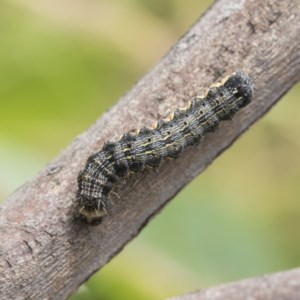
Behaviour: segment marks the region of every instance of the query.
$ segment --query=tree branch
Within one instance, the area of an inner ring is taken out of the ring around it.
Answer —
[[[178,297],[171,298],[168,300],[243,300],[247,299],[256,300],[281,300],[286,299],[291,300],[295,300],[299,299],[300,291],[300,269],[296,269],[285,272],[282,272],[250,279],[240,281],[233,283],[222,285],[204,290],[200,290],[196,292]]]
[[[108,112],[101,117],[88,131],[76,138],[70,146],[32,180],[21,187],[2,205],[0,213],[0,237],[1,241],[0,258],[0,293],[4,299],[43,299],[48,298],[63,299],[76,290],[79,285],[116,255],[169,200],[174,197],[179,190],[202,171],[247,128],[269,110],[271,106],[300,79],[300,48],[299,44],[300,28],[299,5],[298,0],[271,0],[267,1],[253,0],[221,0],[216,2],[204,16],[188,31],[162,60],[143,78]],[[133,176],[128,180],[127,185],[118,191],[120,198],[113,197],[113,204],[107,217],[99,227],[91,227],[76,218],[75,198],[77,187],[76,179],[88,156],[101,148],[105,141],[114,140],[127,130],[147,126],[173,111],[196,95],[201,94],[211,83],[236,70],[242,70],[249,74],[256,82],[256,93],[253,101],[249,106],[238,113],[231,122],[224,122],[216,133],[208,135],[199,146],[188,149],[181,158],[163,163],[158,171],[145,171],[142,176]]]

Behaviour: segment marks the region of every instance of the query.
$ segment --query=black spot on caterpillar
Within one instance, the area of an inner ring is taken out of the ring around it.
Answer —
[[[90,156],[87,161],[85,168],[81,171],[78,177],[78,192],[77,197],[80,206],[79,213],[90,223],[99,222],[106,213],[109,203],[109,195],[116,185],[123,179],[128,177],[130,173],[136,173],[140,172],[148,166],[156,168],[164,158],[177,158],[186,147],[197,145],[206,133],[214,131],[222,120],[230,120],[235,113],[250,102],[254,91],[254,84],[251,78],[242,72],[237,72],[228,77],[220,84],[210,88],[207,94],[204,98],[196,98],[191,101],[188,108],[184,110],[177,109],[174,114],[168,121],[164,120],[159,121],[154,129],[142,128],[137,134],[125,133],[118,142],[107,142],[100,151]]]

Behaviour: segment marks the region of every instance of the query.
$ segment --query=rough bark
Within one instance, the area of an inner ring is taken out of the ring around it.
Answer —
[[[202,171],[247,128],[258,119],[300,79],[300,50],[299,41],[300,31],[299,0],[271,0],[267,1],[253,0],[219,0],[206,13],[179,41],[161,61],[145,76],[109,111],[100,118],[88,131],[77,137],[69,147],[33,179],[18,189],[3,205],[0,212],[0,294],[3,299],[63,299],[76,290],[79,285],[116,255],[170,199],[174,197],[179,190]],[[113,197],[113,203],[108,216],[99,227],[91,227],[76,218],[75,194],[77,189],[76,178],[83,167],[88,156],[100,148],[108,140],[114,140],[127,130],[147,126],[173,111],[197,94],[201,94],[211,83],[236,70],[242,70],[252,76],[256,83],[256,92],[252,103],[236,115],[232,121],[223,123],[217,132],[208,135],[198,147],[188,149],[181,158],[164,162],[158,170],[147,170],[140,176],[132,176],[118,192],[120,198]]]
[[[244,280],[207,289],[198,291],[193,293],[177,297],[171,298],[168,300],[249,300],[298,300],[300,297],[300,269],[290,270],[291,271],[277,273],[270,275]]]

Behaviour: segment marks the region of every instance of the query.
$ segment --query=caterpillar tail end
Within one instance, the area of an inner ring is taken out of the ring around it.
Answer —
[[[242,95],[241,99],[243,100],[239,102],[239,107],[241,108],[249,104],[251,100],[255,90],[255,85],[253,80],[250,76],[245,73],[241,71],[235,73],[233,73],[225,83],[225,87],[226,87],[233,90],[239,94],[237,95]]]

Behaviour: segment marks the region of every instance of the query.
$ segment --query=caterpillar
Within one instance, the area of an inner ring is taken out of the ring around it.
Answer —
[[[186,147],[197,145],[206,133],[215,131],[221,120],[230,120],[235,113],[250,102],[254,91],[254,84],[252,79],[246,74],[242,72],[237,72],[228,77],[221,83],[211,87],[204,98],[197,97],[190,101],[188,109],[182,110],[176,110],[169,120],[161,120],[156,124],[155,128],[142,128],[135,135],[129,132],[124,134],[119,141],[106,143],[101,150],[95,153],[88,158],[84,169],[79,173],[78,180],[78,191],[77,196],[79,207],[79,213],[90,223],[99,223],[106,214],[109,206],[109,198],[111,192],[119,182],[125,179],[132,173],[137,173],[142,171],[148,166],[154,168],[158,167],[162,160],[166,158],[177,158]]]

